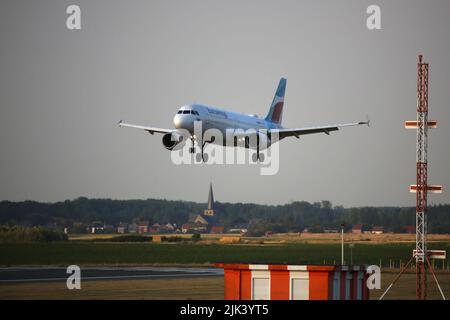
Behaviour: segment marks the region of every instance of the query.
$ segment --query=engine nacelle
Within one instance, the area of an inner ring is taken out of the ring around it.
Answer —
[[[162,142],[165,148],[169,150],[173,150],[176,148],[178,149],[183,146],[185,138],[184,136],[176,132],[170,132],[172,133],[167,133],[163,135],[162,140]]]

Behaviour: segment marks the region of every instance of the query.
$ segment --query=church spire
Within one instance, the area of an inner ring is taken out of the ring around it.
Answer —
[[[213,194],[212,183],[210,183],[210,186],[208,200],[208,205],[207,209],[209,210],[213,210],[214,204],[214,198]]]
[[[208,209],[204,210],[204,215],[213,216],[214,214],[214,199],[212,186],[212,182],[210,182],[210,187],[209,191],[207,208]]]

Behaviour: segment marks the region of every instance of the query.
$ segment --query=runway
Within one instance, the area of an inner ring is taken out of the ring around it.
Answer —
[[[223,276],[223,270],[212,268],[192,268],[182,267],[178,268],[172,267],[81,267],[81,280],[119,280],[142,279],[173,278],[183,278],[213,276]],[[8,268],[0,268],[0,283],[24,283],[39,282],[66,281],[70,274],[66,274],[66,268],[60,267],[12,267]]]

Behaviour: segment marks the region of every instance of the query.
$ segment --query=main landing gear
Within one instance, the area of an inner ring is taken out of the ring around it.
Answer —
[[[204,152],[204,149],[206,145],[206,143],[211,143],[214,141],[214,137],[211,137],[213,138],[209,141],[202,141],[201,144],[201,152],[196,154],[196,161],[199,162],[205,162],[205,164],[208,160],[208,154]],[[191,137],[191,147],[189,148],[189,152],[192,154],[196,153],[195,152],[195,142],[194,138]]]
[[[264,162],[264,154],[262,153],[257,152],[257,153],[252,154],[252,161],[255,162]]]
[[[258,134],[257,136],[256,153],[252,154],[252,161],[255,162],[264,162],[264,154],[260,152],[260,146],[259,148],[260,142],[260,138]]]
[[[196,160],[198,162],[202,162],[206,163],[208,161],[209,157],[207,153],[204,150],[207,143],[213,143],[214,141],[214,137],[212,137],[211,140],[207,141],[203,141],[199,143],[201,147],[201,152],[195,154]],[[263,153],[261,151],[260,153],[259,140],[259,136],[257,136],[257,140],[256,153],[252,153],[252,161],[255,162],[264,162],[265,157]],[[195,151],[195,140],[192,136],[191,139],[191,146],[189,149],[189,153],[194,155]]]

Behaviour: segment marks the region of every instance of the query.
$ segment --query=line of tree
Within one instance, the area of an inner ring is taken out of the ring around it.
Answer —
[[[32,227],[10,226],[0,226],[0,243],[9,243],[32,242],[45,242],[60,241],[64,241],[68,240],[67,235],[60,231],[55,231],[46,229],[42,227]]]
[[[202,213],[207,204],[182,201],[173,201],[161,199],[133,200],[91,199],[82,197],[74,200],[52,203],[44,203],[32,201],[15,202],[5,201],[0,201],[0,225],[36,226],[53,226],[74,228],[97,221],[110,225],[117,225],[121,222],[136,222],[145,220],[151,223],[175,223],[180,225],[188,221],[190,215]],[[337,227],[344,222],[349,229],[353,224],[362,224],[372,226],[383,226],[386,231],[400,232],[405,226],[415,224],[415,209],[411,207],[373,207],[345,208],[341,206],[334,206],[328,201],[311,203],[304,201],[298,201],[283,205],[263,205],[247,203],[225,203],[215,202],[215,208],[220,224],[228,227],[240,222],[256,222],[275,232],[301,231],[306,227],[313,231],[319,231],[324,228]],[[450,204],[430,206],[427,214],[429,232],[436,233],[450,233]]]

